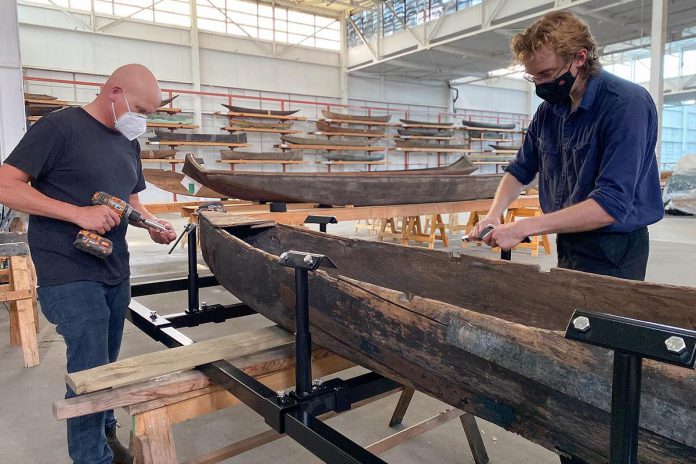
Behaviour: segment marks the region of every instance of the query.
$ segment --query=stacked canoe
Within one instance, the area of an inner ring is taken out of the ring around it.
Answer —
[[[386,147],[374,145],[387,137],[386,130],[392,115],[377,116],[367,115],[369,116],[335,112],[328,110],[322,110],[323,119],[316,121],[317,131],[315,135],[323,136],[327,139],[316,139],[320,142],[310,142],[304,145],[319,144],[324,147],[337,147],[339,148],[320,153],[326,161],[369,162],[375,162],[383,160]]]
[[[294,116],[299,110],[269,110],[243,107],[227,104],[222,105],[229,110],[228,116],[228,125],[222,129],[231,133],[250,132],[267,133],[285,135],[300,132],[292,129],[293,122],[302,118]],[[221,152],[221,161],[250,161],[269,162],[302,161],[303,157],[301,152],[296,151],[264,152],[239,152],[225,150]]]

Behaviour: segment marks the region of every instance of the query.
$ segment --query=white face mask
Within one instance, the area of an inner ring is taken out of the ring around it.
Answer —
[[[112,101],[112,109],[115,120],[115,128],[130,141],[135,139],[145,133],[147,128],[147,117],[139,113],[133,112],[130,109],[126,95],[123,95],[127,105],[128,111],[124,113],[116,119],[115,107]]]

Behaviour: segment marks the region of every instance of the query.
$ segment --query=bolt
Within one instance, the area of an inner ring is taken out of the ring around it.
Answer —
[[[201,309],[205,309],[207,307],[207,303],[206,301],[202,301],[200,307],[201,305]]]
[[[573,321],[573,327],[577,330],[581,332],[587,332],[590,328],[590,322],[588,318],[584,316],[576,317]]]
[[[305,264],[312,265],[313,263],[313,259],[310,255],[306,255],[303,260]]]
[[[282,390],[278,390],[277,393],[277,398],[283,400],[285,396],[285,392]]]
[[[157,317],[157,312],[153,310],[154,311],[150,311],[150,319],[154,321],[155,320],[156,320],[158,316]]]
[[[318,378],[314,380],[313,384],[316,388],[317,387],[321,386],[323,382],[322,378]]]
[[[289,259],[288,254],[289,253],[285,252],[280,255],[280,260],[284,262],[288,260]]]
[[[686,345],[684,339],[680,337],[676,336],[670,336],[665,342],[668,351],[672,352],[670,353],[680,354],[686,349]]]

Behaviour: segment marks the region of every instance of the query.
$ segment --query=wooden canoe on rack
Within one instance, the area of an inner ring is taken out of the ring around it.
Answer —
[[[300,110],[272,110],[249,108],[243,107],[225,104],[221,104],[231,112],[236,113],[253,114],[257,114],[271,116],[289,116],[295,114]]]
[[[173,95],[172,97],[165,99],[161,100],[160,105],[160,107],[163,107],[169,104],[180,95],[178,93],[177,95]]]
[[[253,121],[254,122],[243,119],[237,118],[230,118],[230,125],[242,128],[252,129],[257,128],[263,129],[280,130],[290,130],[294,122],[284,123],[268,123]]]
[[[189,193],[181,182],[184,178],[183,174],[179,172],[169,170],[153,169],[143,169],[145,180],[155,186],[161,189],[174,194],[206,198],[228,198],[204,186],[196,193]]]
[[[432,148],[434,152],[440,149],[460,149],[465,150],[470,148],[469,144],[459,144],[439,143],[435,142],[413,141],[408,141],[397,139],[395,141],[395,146],[398,148],[408,149],[409,148],[424,149],[428,149]]]
[[[279,254],[293,249],[327,255],[338,267],[309,274],[310,319],[313,342],[349,360],[501,426],[547,448],[574,455],[589,464],[604,464],[608,461],[612,366],[611,351],[564,339],[563,332],[575,308],[585,308],[692,329],[696,328],[696,289],[630,281],[565,270],[539,271],[540,267],[377,242],[343,238],[273,223],[205,212],[200,220],[202,253],[211,271],[225,288],[249,306],[286,329],[294,329],[294,270],[278,265]],[[696,448],[696,372],[644,360],[639,457],[641,464],[693,464]]]
[[[397,131],[398,134],[404,136],[417,136],[440,137],[451,137],[455,134],[453,130],[446,130],[434,128],[398,128]]]
[[[333,133],[349,133],[359,135],[368,135],[381,136],[385,135],[385,129],[364,129],[348,128],[335,125],[320,120],[316,122],[317,130],[328,134]]]
[[[325,160],[332,161],[340,161],[363,162],[372,162],[384,160],[385,156],[383,152],[376,153],[370,153],[360,152],[356,153],[344,152],[328,152],[324,153],[321,153],[321,155]]]
[[[355,147],[357,151],[358,149],[372,146],[362,141],[348,140],[344,140],[304,137],[299,137],[287,135],[283,135],[281,138],[283,142],[291,145],[306,145],[329,146],[344,146]]]
[[[352,121],[350,122],[360,123],[380,122],[382,123],[391,121],[391,115],[379,116],[367,116],[357,115],[342,113],[333,112],[328,110],[322,110],[322,115],[327,119],[346,121]]]
[[[187,155],[183,172],[200,183],[229,197],[255,201],[297,203],[317,203],[327,205],[352,205],[359,206],[406,204],[433,202],[458,201],[493,197],[501,175],[468,175],[476,169],[467,158],[462,158],[451,165],[443,168],[362,172],[295,172],[287,173],[265,172],[237,172],[204,169],[191,155]]]
[[[515,129],[516,125],[514,123],[510,124],[499,124],[482,122],[472,121],[463,121],[462,125],[467,127],[493,130],[497,129],[506,130],[510,130]]]
[[[213,133],[214,134],[192,133],[182,133],[158,131],[155,131],[155,136],[148,139],[151,141],[187,142],[207,142],[230,143],[247,143],[247,136],[245,132],[231,134]]]
[[[434,126],[439,129],[441,126],[446,126],[448,127],[453,126],[453,123],[443,122],[428,122],[420,121],[405,119],[400,119],[400,122],[408,126],[412,125],[413,126]]]
[[[271,152],[248,152],[232,150],[222,150],[220,152],[222,160],[268,160],[291,161],[301,161],[303,158],[303,153],[299,151]]]

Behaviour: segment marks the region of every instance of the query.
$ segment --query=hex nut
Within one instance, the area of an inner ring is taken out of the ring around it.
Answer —
[[[681,354],[686,349],[686,345],[684,339],[680,337],[676,336],[672,336],[665,340],[666,347],[669,352],[677,354]]]
[[[590,322],[588,318],[584,316],[579,316],[573,320],[573,327],[578,331],[583,332],[587,332],[590,328]]]

